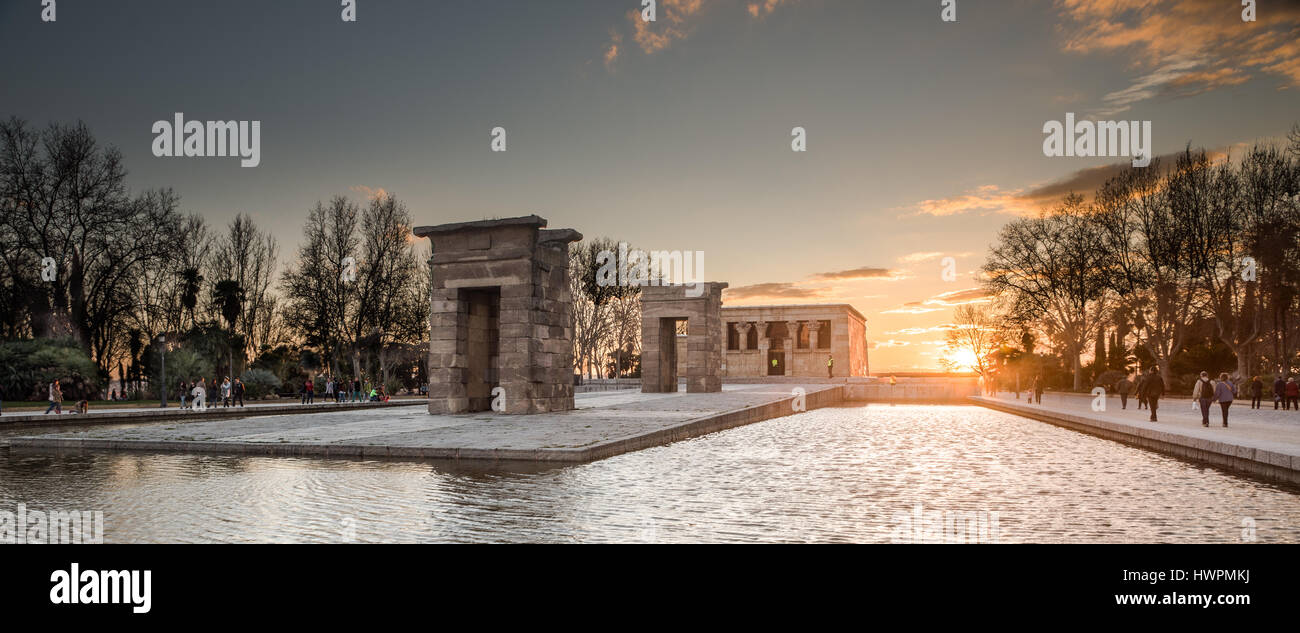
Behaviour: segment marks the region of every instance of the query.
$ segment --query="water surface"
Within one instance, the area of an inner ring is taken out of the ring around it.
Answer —
[[[968,406],[870,406],[821,409],[584,465],[510,470],[418,462],[134,453],[92,453],[72,455],[0,454],[0,510],[14,511],[20,502],[33,509],[104,511],[106,542],[889,542],[900,537],[900,519],[916,513],[965,512],[988,518],[997,512],[998,542],[1238,542],[1251,524],[1258,542],[1300,542],[1300,497],[1297,490],[999,412]]]

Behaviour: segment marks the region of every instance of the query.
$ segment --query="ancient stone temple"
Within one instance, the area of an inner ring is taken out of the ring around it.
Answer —
[[[727,283],[708,282],[699,287],[692,285],[647,286],[641,289],[642,326],[642,392],[676,392],[678,388],[678,358],[677,333],[679,322],[686,322],[685,364],[687,393],[721,392],[722,350],[726,335],[721,318],[721,294]]]
[[[865,316],[848,304],[811,304],[806,305],[752,306],[724,307],[722,312],[725,346],[725,368],[723,374],[729,378],[741,378],[773,376],[812,377],[866,377],[869,371]],[[835,361],[828,372],[828,362],[831,358]]]
[[[521,414],[573,410],[572,305],[568,273],[568,245],[583,238],[573,229],[546,230],[547,220],[534,216],[417,227],[414,235],[432,240],[432,279],[429,363],[429,412],[435,414],[493,410],[494,400],[507,413]]]

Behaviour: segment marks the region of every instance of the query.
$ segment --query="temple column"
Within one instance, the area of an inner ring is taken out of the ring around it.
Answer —
[[[738,350],[743,351],[747,350],[747,336],[748,332],[753,326],[747,322],[736,323],[736,328],[738,335]]]
[[[787,336],[785,342],[785,370],[784,375],[789,376],[793,376],[794,362],[794,353],[797,348],[797,338],[799,334],[799,321],[786,321],[787,329]]]

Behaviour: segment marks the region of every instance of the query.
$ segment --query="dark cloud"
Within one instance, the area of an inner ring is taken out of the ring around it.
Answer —
[[[843,280],[866,279],[895,279],[901,276],[900,272],[892,269],[872,267],[864,267],[854,269],[819,273],[812,276],[812,278],[820,280]]]
[[[780,299],[803,298],[815,298],[820,297],[825,293],[823,288],[804,288],[792,283],[774,282],[769,282],[727,289],[723,291],[729,299],[776,298]]]

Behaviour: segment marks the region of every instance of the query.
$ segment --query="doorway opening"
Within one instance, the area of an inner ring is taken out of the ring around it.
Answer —
[[[493,396],[492,392],[499,384],[500,299],[501,293],[499,288],[464,289],[460,291],[460,299],[467,308],[464,337],[466,344],[466,361],[467,365],[465,381],[468,400],[468,411],[474,412],[491,410]]]

